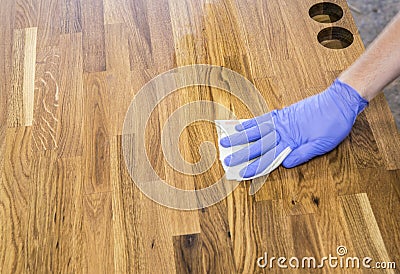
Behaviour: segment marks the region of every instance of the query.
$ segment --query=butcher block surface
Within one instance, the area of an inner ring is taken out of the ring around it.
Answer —
[[[271,174],[256,195],[248,195],[252,181],[244,181],[227,197],[214,205],[196,210],[177,210],[163,206],[144,195],[133,181],[125,162],[123,143],[125,115],[134,97],[149,80],[171,69],[192,64],[207,64],[236,71],[255,85],[271,110],[284,107],[326,89],[336,77],[362,54],[364,47],[345,0],[334,1],[343,11],[340,20],[324,15],[310,17],[309,10],[318,0],[84,0],[1,0],[0,23],[0,273],[322,273],[364,273],[368,270],[325,266],[320,269],[286,269],[278,267],[277,261],[263,268],[258,265],[273,257],[316,257],[372,257],[371,267],[377,262],[395,262],[400,269],[400,137],[384,96],[380,94],[358,117],[351,133],[335,150],[291,170],[280,167]],[[181,106],[198,101],[211,101],[223,106],[242,119],[252,117],[251,105],[244,106],[240,99],[221,89],[207,86],[192,86],[173,91],[154,108],[146,127],[146,151],[153,168],[166,183],[182,189],[203,189],[222,178],[224,173],[217,156],[211,167],[202,174],[183,174],[164,158],[161,142],[163,127],[169,117]],[[179,133],[180,156],[191,164],[201,160],[200,145],[207,141],[217,146],[217,135],[213,121],[196,120]],[[350,32],[352,36],[343,35],[344,43],[329,40],[329,28],[319,42],[320,30],[337,26]],[[397,273],[394,269],[369,269],[368,273]],[[222,119],[211,106],[201,110]]]

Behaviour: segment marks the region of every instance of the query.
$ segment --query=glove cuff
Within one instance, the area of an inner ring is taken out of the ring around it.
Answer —
[[[333,83],[332,85],[336,91],[340,91],[340,95],[343,96],[353,109],[357,111],[357,115],[360,113],[368,106],[369,102],[358,93],[354,88],[347,84],[341,81],[337,78]]]

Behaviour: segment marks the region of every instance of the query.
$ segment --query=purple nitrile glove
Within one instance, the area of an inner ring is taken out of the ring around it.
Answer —
[[[220,143],[224,148],[253,142],[246,147],[226,157],[224,161],[227,166],[233,166],[259,157],[246,167],[241,170],[240,175],[245,178],[253,177],[267,168],[272,162],[285,148],[290,147],[292,151],[283,162],[284,167],[291,168],[306,162],[315,157],[326,153],[334,149],[350,132],[358,114],[368,105],[368,101],[361,97],[359,93],[348,85],[337,79],[323,92],[305,99],[299,102],[279,110],[275,110],[271,112],[244,122],[236,127],[239,132],[221,139]]]

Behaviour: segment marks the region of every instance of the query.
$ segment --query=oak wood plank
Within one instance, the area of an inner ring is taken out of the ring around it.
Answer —
[[[399,234],[395,231],[399,231],[400,217],[397,213],[400,207],[400,197],[399,170],[391,171],[387,171],[380,168],[367,168],[369,169],[364,169],[361,177],[363,186],[366,191],[368,198],[381,234],[388,252],[392,260],[398,261],[400,256],[399,248],[400,239]]]
[[[6,140],[6,133],[8,126],[7,122],[8,120],[8,90],[10,90],[12,86],[12,78],[13,56],[12,52],[13,48],[13,32],[15,17],[15,1],[4,1],[0,10],[0,22],[1,26],[0,31],[0,76],[2,80],[0,83],[0,130],[0,155],[4,155],[5,146]],[[0,166],[2,165],[3,157],[0,157]]]
[[[203,266],[205,272],[219,273],[228,272],[236,272],[236,267],[234,261],[233,247],[230,238],[229,229],[229,225],[227,217],[227,209],[224,201],[210,207],[200,210],[199,215],[202,240],[203,244],[202,248]]]
[[[80,33],[62,35],[60,39],[62,47],[60,49],[60,67],[59,65],[60,76],[59,115],[56,132],[56,136],[57,150],[60,157],[67,157],[82,156],[83,142],[83,100],[84,93],[83,88],[83,64],[82,41],[82,34]]]
[[[259,257],[264,257],[260,262],[261,265],[270,263],[265,260],[265,254],[266,252],[268,256],[267,260],[273,256],[277,257],[280,256],[293,256],[295,247],[294,244],[295,239],[293,238],[292,229],[292,225],[289,217],[285,216],[284,208],[282,200],[272,200],[268,201],[261,201],[254,203],[255,233],[257,250],[256,255],[253,259],[254,263],[254,268],[263,270],[256,264]],[[280,272],[280,269],[275,267],[273,271],[278,273],[285,273],[285,268]],[[265,268],[264,272],[272,269]]]
[[[110,138],[110,176],[112,184],[112,200],[113,226],[114,248],[115,268],[115,272],[124,273],[140,272],[144,270],[143,260],[144,252],[142,230],[140,229],[143,225],[142,219],[143,209],[138,201],[142,200],[140,191],[136,189],[125,165],[122,150],[122,143],[121,136]]]
[[[59,19],[61,15],[61,0],[41,0],[40,8],[39,12],[38,25],[37,43],[38,55],[41,51],[46,50],[47,47],[58,46],[60,41],[61,29],[61,25]]]
[[[0,45],[4,45],[11,46],[12,44],[12,40],[15,21],[15,17],[16,9],[15,1],[11,1],[5,0],[1,2],[2,8],[0,11],[0,23],[2,27],[0,29],[0,39],[1,37]]]
[[[82,22],[81,1],[79,0],[62,0],[61,3],[61,27],[62,33],[70,33],[81,32],[82,30]]]
[[[148,1],[148,18],[150,35],[151,43],[151,54],[153,62],[152,70],[153,70],[158,74],[176,67],[176,55],[174,42],[172,38],[173,34],[170,12],[169,0],[159,0],[157,1]],[[164,31],[160,31],[161,28]]]
[[[169,215],[164,214],[165,208],[151,200],[140,191],[132,181],[126,168],[122,151],[121,135],[112,139],[111,146],[111,158],[112,168],[111,173],[113,185],[113,215],[115,216],[114,223],[114,240],[120,244],[114,246],[115,250],[116,269],[125,272],[136,272],[175,273],[174,252]],[[130,138],[134,142],[134,136],[124,136],[124,138]]]
[[[57,126],[59,121],[60,99],[60,73],[59,69],[60,65],[60,51],[58,47],[48,47],[45,51],[41,51],[37,56],[35,80],[34,105],[34,112],[32,129],[33,149],[37,152],[48,150],[54,150],[58,147],[56,134]]]
[[[358,182],[361,180],[360,174],[362,171],[357,168],[357,165],[351,150],[350,138],[346,138],[337,149],[334,150],[327,155],[327,159],[329,167],[329,172],[333,180],[336,185],[337,193],[338,195],[342,195],[353,194],[362,192],[362,188]]]
[[[27,127],[12,128],[7,130],[7,139],[5,152],[1,154],[4,158],[0,163],[0,219],[1,223],[0,250],[0,272],[8,273],[25,272],[27,261],[27,244],[26,237],[28,230],[28,217],[29,205],[31,166],[32,161],[31,140],[31,128]]]
[[[202,248],[202,243],[200,239],[200,234],[188,234],[186,235],[176,236],[173,238],[174,246],[175,262],[176,268],[177,273],[202,273],[204,272],[201,252]]]
[[[8,118],[8,127],[31,126],[33,117],[34,89],[35,68],[36,56],[36,41],[37,29],[35,26],[34,28],[18,29],[14,31],[14,40],[12,54],[13,58],[12,73],[12,87],[8,92],[9,109]]]
[[[279,1],[270,1],[266,2],[262,1],[236,1],[240,16],[240,23],[245,36],[246,47],[251,59],[256,66],[258,62],[254,59],[264,55],[276,60],[288,59],[288,37],[286,31],[286,27]],[[266,75],[257,74],[253,77],[261,77]],[[269,66],[269,65],[266,61],[264,65]]]
[[[384,117],[378,113],[390,113],[390,111],[387,103],[385,100],[384,94],[380,94],[371,101],[368,108],[366,109],[365,113],[369,122],[376,141],[379,149],[385,161],[385,167],[389,170],[395,170],[399,169],[400,161],[400,140],[399,136],[400,134],[394,121],[393,116],[389,114],[388,117]]]
[[[112,208],[112,192],[104,192],[102,193],[94,193],[82,196],[83,204],[82,230],[84,237],[82,242],[83,262],[83,269],[89,273],[110,273],[114,268],[114,250],[112,218],[113,217]]]
[[[83,214],[82,195],[83,191],[82,182],[82,170],[81,172],[82,161],[80,157],[78,158],[73,158],[59,159],[57,162],[57,172],[58,174],[57,181],[62,183],[61,201],[58,206],[58,214],[61,221],[60,235],[59,240],[56,244],[57,251],[55,252],[57,257],[55,270],[61,272],[78,272],[82,270],[84,265],[83,258],[84,258],[83,247]]]
[[[129,43],[130,58],[130,62],[131,70],[134,70],[138,68],[147,69],[151,69],[153,61],[152,58],[152,44],[149,23],[148,15],[149,11],[148,6],[148,2],[143,0],[136,1],[128,1],[126,4],[127,15],[125,18],[125,23],[127,24],[129,33],[128,39]]]
[[[36,0],[17,0],[15,4],[15,23],[14,27],[17,29],[22,29],[26,28],[37,27],[38,25],[38,16],[40,5],[40,1]]]
[[[351,153],[355,160],[357,166],[361,168],[372,167],[380,167],[384,166],[384,162],[382,158],[382,154],[379,150],[378,146],[373,134],[370,124],[367,119],[365,112],[362,112],[357,118],[355,123],[349,136],[350,141]]]
[[[229,227],[229,237],[232,242],[235,267],[238,274],[248,272],[254,273],[256,269],[255,260],[256,256],[261,256],[263,252],[260,248],[257,236],[258,229],[264,229],[257,226],[257,220],[259,216],[257,216],[256,208],[257,208],[254,196],[249,196],[249,181],[238,186],[238,188],[227,197],[227,207]]]
[[[129,51],[128,42],[128,33],[127,26],[122,23],[118,24],[109,24],[105,25],[106,53],[107,71],[106,75],[107,89],[106,91],[110,99],[109,102],[109,113],[110,121],[115,121],[109,124],[109,133],[114,136],[122,134],[122,128],[126,113],[135,93],[137,93],[140,89],[149,79],[144,71],[138,70],[132,73],[130,70]]]
[[[174,124],[167,124],[167,120],[179,107],[184,93],[178,91],[166,97],[158,107],[154,111],[154,119],[148,122],[160,124],[152,128],[157,128],[156,133],[156,138],[150,137],[151,133],[147,135],[149,140],[155,140],[149,142],[148,152],[152,154],[154,159],[163,159],[163,161],[152,161],[152,164],[159,176],[165,180],[165,182],[177,188],[187,190],[191,190],[195,189],[194,179],[192,175],[196,170],[189,168],[184,170],[184,173],[175,170],[175,163],[165,158],[165,151],[172,148],[169,147],[173,146],[179,149],[182,159],[193,163],[198,161],[198,157],[193,161],[191,153],[196,150],[196,145],[190,145],[188,133],[192,125],[190,125],[181,132],[178,128],[174,128]],[[200,229],[199,217],[197,211],[186,211],[171,209],[167,209],[162,212],[171,220],[170,231],[173,235],[185,235],[199,233]],[[173,135],[180,134],[179,143],[172,140],[176,140]],[[161,138],[172,141],[163,142],[169,146],[168,147],[163,146]],[[172,128],[172,130],[166,132],[166,128]],[[184,125],[178,124],[179,127]]]
[[[176,62],[178,66],[200,63],[204,63],[208,60],[207,51],[207,41],[202,33],[205,28],[205,20],[201,15],[204,9],[200,2],[196,1],[186,1],[181,4],[175,1],[169,1],[169,8],[171,16],[171,21],[176,57]]]
[[[358,257],[365,257],[367,256],[373,258],[374,262],[378,261],[387,262],[391,261],[383,240],[377,223],[369,201],[368,197],[364,192],[359,194],[341,196],[340,199],[345,219],[350,231],[350,234],[353,240],[353,245]],[[388,273],[393,273],[395,271],[387,270]]]
[[[8,119],[7,121],[8,127],[15,127],[22,126],[24,122],[23,101],[23,75],[25,39],[24,30],[15,30],[13,37],[13,45],[12,54],[13,58],[12,69],[12,77],[11,82],[12,88],[7,91],[8,96],[7,100],[8,104]]]
[[[239,56],[245,53],[245,47],[243,41],[241,27],[240,29],[238,19],[239,17],[237,7],[234,2],[228,1],[215,1],[211,3],[204,2],[204,15],[207,19],[203,30],[204,34],[203,34],[207,42],[208,63],[215,65],[222,65],[224,61],[224,56]]]
[[[24,60],[24,67],[23,90],[24,116],[24,126],[32,126],[33,119],[34,105],[34,94],[35,72],[36,55],[37,27],[25,29],[25,37]]]
[[[109,120],[110,112],[109,108],[110,100],[105,71],[98,73],[85,73],[83,81],[84,83],[84,104],[83,108],[84,118],[84,143],[85,169],[84,190],[86,194],[105,192],[111,191],[110,172],[110,141],[109,141],[111,120]]]
[[[81,1],[82,25],[83,56],[83,68],[85,72],[98,72],[106,70],[105,41],[104,17],[104,13],[103,0],[96,0],[92,1]]]
[[[125,23],[126,14],[126,10],[124,5],[126,1],[118,0],[105,0],[103,1],[104,13],[104,24],[109,25]]]
[[[82,212],[83,208],[82,201],[81,159],[79,157],[66,159],[57,159],[57,154],[53,151],[35,159],[33,163],[31,181],[31,186],[29,202],[29,227],[27,235],[27,251],[28,253],[26,270],[30,272],[73,272],[80,271],[83,266],[82,260],[84,255],[82,247]]]

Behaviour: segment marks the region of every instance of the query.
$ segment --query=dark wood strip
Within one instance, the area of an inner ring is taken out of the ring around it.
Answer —
[[[140,69],[149,69],[153,67],[152,52],[152,46],[150,30],[148,16],[148,12],[147,1],[144,0],[132,1],[123,0],[127,3],[125,5],[128,11],[125,21],[127,25],[129,33],[128,39],[129,43],[130,61],[131,70]]]
[[[202,254],[204,267],[204,271],[208,273],[235,273],[236,271],[234,260],[232,243],[230,237],[229,225],[227,219],[227,210],[224,202],[221,202],[213,206],[203,209],[199,211],[199,216],[201,232],[202,250]]]
[[[394,119],[391,113],[388,105],[384,96],[384,94],[380,94],[371,101],[368,108],[364,111],[368,120],[375,138],[376,142],[385,162],[385,167],[389,170],[395,170],[400,169],[400,133],[394,121]],[[388,117],[383,117],[382,113],[388,113]]]
[[[82,19],[81,4],[81,0],[61,0],[61,27],[62,33],[70,33],[81,32],[82,30]]]
[[[48,47],[57,46],[59,45],[61,30],[60,18],[61,14],[60,6],[61,0],[41,0],[38,22],[38,34],[37,43],[38,55],[41,51],[45,51]]]
[[[363,111],[357,118],[355,123],[349,136],[350,140],[351,153],[354,158],[358,168],[375,167],[379,167],[384,166],[384,162],[382,158],[381,152],[380,152],[369,123],[365,114]]]
[[[20,29],[32,27],[37,27],[38,25],[38,15],[41,2],[40,0],[17,0],[15,4],[16,10],[15,19],[15,23],[14,27],[18,29]]]
[[[202,250],[202,245],[201,238],[200,234],[190,234],[186,235],[182,235],[173,237],[174,249],[175,259],[176,273],[203,273]]]
[[[84,136],[84,147],[85,169],[84,192],[87,194],[111,191],[110,172],[110,140],[109,142],[110,122],[109,117],[110,113],[109,109],[110,101],[106,79],[106,73],[88,73],[84,75]]]
[[[82,23],[82,27],[83,55],[83,66],[84,72],[98,72],[107,70],[106,69],[105,36],[103,8],[103,0],[95,0],[91,1],[81,1]]]

